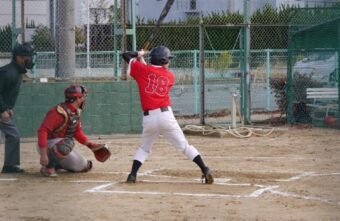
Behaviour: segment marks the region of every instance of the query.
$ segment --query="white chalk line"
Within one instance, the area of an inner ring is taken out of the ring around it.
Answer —
[[[242,183],[227,183],[232,179],[228,178],[216,178],[214,185],[237,186],[252,186],[260,188],[249,194],[243,195],[216,194],[202,193],[198,194],[196,193],[174,192],[176,193],[141,191],[125,191],[107,190],[105,189],[111,186],[117,184],[117,182],[108,181],[104,180],[84,180],[68,181],[74,183],[107,183],[102,185],[100,185],[84,192],[101,193],[126,194],[158,195],[169,195],[188,196],[203,197],[244,198],[256,198],[260,196],[265,193],[271,193],[277,195],[288,197],[292,197],[301,199],[317,201],[328,203],[335,203],[340,206],[340,202],[334,202],[333,200],[325,199],[319,198],[321,197],[306,196],[285,192],[278,191],[279,186],[266,186],[254,184]],[[328,176],[335,176],[340,175],[340,172],[327,173],[304,172],[300,174],[287,179],[278,179],[275,181],[282,181],[286,182],[299,180],[305,177]],[[139,175],[145,176],[162,177],[175,178],[172,176],[152,175],[153,172],[162,170],[161,168],[161,169],[145,171]],[[161,181],[143,180],[143,182],[158,183],[193,183],[190,181]],[[19,178],[0,178],[0,181],[17,181]],[[123,172],[108,172],[113,173],[121,174]],[[199,181],[201,179],[195,179],[195,181]]]
[[[313,172],[304,172],[300,174],[289,178],[287,179],[278,179],[275,181],[279,181],[288,182],[298,180],[302,178],[302,177],[306,177],[311,175],[315,173]]]
[[[336,172],[332,173],[317,174],[314,172],[304,172],[300,174],[287,179],[277,179],[276,181],[290,182],[291,181],[299,180],[305,177],[309,177],[326,176],[335,176],[340,175],[340,173]]]
[[[327,199],[323,199],[318,197],[310,196],[306,196],[290,193],[286,192],[282,192],[277,190],[270,189],[272,190],[267,190],[270,192],[275,195],[275,194],[277,195],[281,195],[281,196],[297,198],[302,199],[314,201],[319,201],[327,203],[335,203],[339,205],[340,202],[335,202],[331,200]]]
[[[274,160],[278,159],[283,160],[281,159],[288,160],[314,160],[317,158],[313,158],[295,157],[260,157],[262,156],[256,157],[238,156],[205,156],[205,158],[218,159],[235,159],[240,160],[238,159],[253,160],[251,159],[258,160]]]
[[[148,191],[136,191],[114,190],[107,190],[105,189],[118,183],[108,183],[110,184],[101,185],[91,189],[85,191],[85,192],[92,193],[99,193],[120,194],[145,195],[163,195],[182,196],[203,197],[224,198],[255,198],[260,197],[263,193],[272,191],[274,189],[279,187],[277,186],[270,186],[264,187],[261,185],[252,185],[255,186],[261,186],[262,188],[255,191],[249,194],[243,195],[218,194],[205,193],[201,193],[179,192],[172,192]],[[245,186],[252,186],[249,184],[234,184],[232,185]],[[191,182],[175,182],[178,183],[193,183]],[[148,182],[147,180],[143,180],[143,182]],[[161,182],[164,183],[168,183],[166,182]]]
[[[115,182],[111,182],[111,183],[100,185],[91,189],[84,191],[87,192],[101,192],[106,190],[103,190],[115,184]]]
[[[16,178],[0,178],[0,181],[15,181],[18,179]]]
[[[77,180],[73,181],[68,181],[71,183],[112,183],[112,181],[102,180]]]
[[[273,157],[267,156],[269,157],[261,156],[256,157],[246,156],[205,156],[205,158],[214,159],[223,159],[242,160],[252,160],[271,161],[285,160],[288,161],[315,161],[313,160],[322,161],[326,161],[330,159],[321,159],[309,157],[292,157],[286,156],[288,157],[284,157],[276,156],[278,157]],[[154,156],[151,158],[158,159],[169,159],[169,156]],[[173,156],[176,157],[177,159],[177,156]]]
[[[168,195],[181,196],[204,197],[227,198],[256,198],[260,197],[263,193],[269,193],[282,196],[314,201],[318,201],[328,203],[335,203],[340,206],[340,202],[335,202],[332,200],[327,199],[323,199],[319,197],[310,196],[306,196],[275,190],[279,188],[279,185],[271,186],[265,186],[256,184],[242,183],[227,183],[232,179],[226,178],[216,178],[213,185],[238,186],[253,186],[260,189],[258,189],[249,194],[241,195],[219,194],[203,193],[181,192],[176,192],[168,193],[170,192],[140,191],[111,190],[105,190],[109,187],[119,183],[114,182],[98,186],[91,189],[85,191],[85,192],[96,193],[122,194],[145,195]],[[334,172],[336,173],[321,174],[317,174],[313,172],[304,172],[299,175],[295,176],[288,179],[278,180],[276,181],[295,181],[303,178],[304,177],[327,176],[340,175],[340,173]],[[156,180],[158,181],[148,180],[142,180],[142,182],[148,183],[193,183],[190,181],[164,181]],[[144,173],[149,175],[153,171],[148,171]]]
[[[218,194],[210,194],[194,193],[176,192],[169,193],[167,192],[159,192],[141,191],[100,191],[101,193],[118,194],[123,194],[142,195],[160,195],[165,196],[163,195],[174,196],[185,196],[200,197],[204,197],[225,198],[242,198],[246,196],[238,195],[230,195],[224,194],[226,195]]]

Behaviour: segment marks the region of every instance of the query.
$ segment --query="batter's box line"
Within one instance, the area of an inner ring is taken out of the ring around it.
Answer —
[[[335,204],[340,205],[340,202],[335,202],[331,200],[312,196],[306,196],[294,194],[292,193],[284,192],[277,190],[280,186],[266,186],[255,184],[245,184],[247,183],[241,184],[219,183],[215,183],[212,185],[222,185],[245,186],[253,186],[259,188],[251,193],[250,194],[242,195],[219,194],[201,193],[179,192],[174,192],[170,193],[166,192],[144,191],[135,191],[113,190],[106,190],[111,186],[119,184],[119,182],[111,182],[113,183],[104,184],[85,191],[85,192],[90,193],[97,193],[120,194],[143,195],[181,196],[203,197],[222,198],[257,198],[266,193],[287,197],[291,197],[301,199],[312,201],[318,201],[331,204]],[[190,183],[192,182],[186,181],[157,181],[159,183]],[[155,181],[143,180],[143,182],[152,182],[154,183]],[[324,173],[320,175],[325,175]]]
[[[224,198],[256,198],[260,197],[263,193],[268,192],[269,192],[274,189],[278,188],[278,186],[264,186],[260,185],[242,184],[231,184],[229,185],[249,186],[260,187],[260,189],[258,189],[249,194],[243,195],[216,194],[206,193],[202,193],[180,192],[175,192],[167,193],[169,192],[147,191],[136,191],[114,190],[108,190],[106,189],[114,185],[119,184],[119,182],[113,182],[111,183],[105,184],[97,186],[91,189],[85,191],[85,192],[90,193],[100,193],[117,194],[121,194],[144,195],[152,195],[175,196],[184,196],[201,197]],[[178,182],[176,182],[175,181],[171,183],[191,183],[193,182],[184,181]],[[170,182],[164,181],[156,181],[159,183],[168,183]],[[143,182],[151,182],[153,181],[143,180]],[[212,185],[219,185],[221,184],[216,183]],[[221,185],[227,185],[225,183]]]

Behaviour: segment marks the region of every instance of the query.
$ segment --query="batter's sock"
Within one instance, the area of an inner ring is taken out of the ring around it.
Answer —
[[[136,176],[137,173],[142,164],[140,161],[136,160],[134,160],[133,163],[131,173],[132,174]]]
[[[193,160],[200,168],[203,173],[206,171],[207,167],[204,163],[200,155],[197,155]]]

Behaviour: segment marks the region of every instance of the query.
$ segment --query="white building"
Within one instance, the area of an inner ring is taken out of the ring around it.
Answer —
[[[243,13],[243,0],[175,0],[174,4],[166,18],[165,21],[186,19],[187,17],[211,14],[211,13],[236,12]],[[90,16],[90,23],[94,23],[95,18],[100,23],[107,23],[109,16],[109,12],[108,8],[114,3],[114,0],[75,0],[75,23],[78,27],[87,23]],[[55,2],[58,0],[24,0],[25,8],[25,21],[28,25],[33,24],[37,26],[41,24],[50,27],[54,25],[55,17]],[[320,5],[329,4],[337,0],[250,0],[250,7],[251,13],[258,9],[262,8],[267,4],[273,7],[279,7],[282,5],[299,5],[300,7]],[[167,0],[136,0],[136,16],[146,21],[149,20],[157,20],[164,5]],[[12,4],[13,0],[0,0],[0,27],[12,24]],[[21,0],[16,0],[16,27],[21,27]],[[90,13],[88,13],[88,1],[90,5]],[[121,0],[117,0],[118,4]]]
[[[49,25],[50,21],[50,17],[49,0],[24,0],[25,15],[24,22],[30,25],[33,22],[36,26],[40,24]],[[0,27],[8,25],[12,25],[12,0],[0,0]],[[16,12],[16,26],[19,27],[21,26],[21,0],[16,0],[15,4],[16,4],[15,10]]]

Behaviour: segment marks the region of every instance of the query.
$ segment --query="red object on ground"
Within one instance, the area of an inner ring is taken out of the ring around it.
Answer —
[[[340,127],[339,126],[338,119],[334,117],[330,116],[326,116],[324,119],[324,124],[329,127],[336,128]]]

